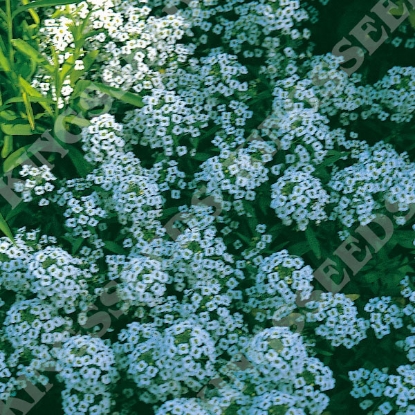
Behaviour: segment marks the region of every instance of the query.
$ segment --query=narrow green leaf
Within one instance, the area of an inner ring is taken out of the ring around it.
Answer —
[[[65,236],[63,236],[64,239],[71,243],[72,247],[72,251],[71,254],[74,255],[78,250],[84,241],[84,238],[81,237],[77,238]]]
[[[79,95],[87,89],[91,89],[96,90],[129,104],[133,105],[137,107],[143,107],[144,105],[143,101],[141,96],[133,93],[124,91],[118,88],[111,87],[100,83],[89,81],[79,81],[76,85],[73,95],[74,98]]]
[[[2,123],[1,128],[4,134],[9,135],[13,135],[30,136],[34,134],[29,124],[3,124]]]
[[[14,112],[10,110],[2,110],[4,111],[0,111],[0,119],[8,121],[12,121],[18,118],[17,114]]]
[[[20,52],[24,54],[40,65],[50,73],[54,73],[54,68],[42,54],[31,46],[28,43],[21,39],[13,39],[12,42],[13,46]]]
[[[0,49],[0,65],[2,69],[6,72],[10,72],[11,71],[11,67],[10,62],[6,57],[3,52],[1,48]]]
[[[382,277],[382,273],[378,271],[375,270],[370,272],[362,274],[362,280],[367,283],[372,283],[378,280]]]
[[[7,135],[5,135],[4,138],[4,142],[3,147],[1,153],[1,157],[4,158],[5,158],[12,152],[13,148],[13,136]]]
[[[330,351],[326,351],[322,349],[315,347],[314,349],[317,353],[322,355],[325,356],[332,356],[333,354],[334,353]]]
[[[63,5],[74,4],[78,4],[82,2],[84,0],[38,0],[40,1],[35,1],[28,4],[20,7],[16,9],[12,15],[13,20],[18,14],[19,14],[27,10],[36,8],[41,7],[51,7]]]
[[[30,83],[20,76],[19,81],[20,85],[25,92],[31,97],[30,100],[32,102],[38,102],[49,114],[49,115],[53,116],[53,111],[51,107],[47,104],[48,100],[51,104],[52,103],[54,102],[50,100],[45,97],[38,91],[30,85]]]
[[[7,21],[7,16],[5,12],[1,9],[0,10],[0,16],[6,23]]]
[[[236,235],[247,244],[250,245],[252,241],[250,240],[252,239],[250,239],[244,235],[238,232],[236,232]]]
[[[30,146],[31,145],[27,145],[25,146],[20,148],[14,152],[4,161],[3,166],[3,172],[5,173],[12,170],[26,161],[30,156],[28,152],[27,151]]]
[[[14,222],[13,221],[13,218],[21,213],[28,208],[26,203],[19,203],[16,207],[9,211],[9,213],[7,214],[5,219],[10,223]]]
[[[199,161],[205,161],[211,157],[211,155],[207,153],[196,153],[192,158]]]
[[[85,177],[92,170],[92,166],[86,161],[82,153],[77,149],[73,146],[69,146],[71,147],[68,147],[68,154],[77,171],[80,176]]]
[[[348,154],[347,152],[340,152],[332,150],[328,152],[327,156],[328,156],[326,160],[325,160],[317,166],[319,168],[332,165],[341,158]]]
[[[347,294],[346,297],[353,301],[357,300],[360,296],[360,294]]]
[[[22,92],[22,96],[24,104],[26,111],[26,113],[32,132],[35,128],[35,123],[34,119],[33,110],[28,96],[26,92]]]
[[[413,231],[395,230],[394,234],[392,239],[396,240],[398,244],[405,248],[411,249],[415,249],[414,242],[415,238],[414,233]]]
[[[320,245],[312,228],[308,227],[305,232],[306,237],[309,244],[313,252],[318,259],[322,258],[321,257],[321,252]]]
[[[310,244],[307,242],[300,242],[293,245],[289,248],[289,252],[294,255],[302,256],[303,255],[311,249]]]
[[[127,255],[127,251],[124,248],[117,244],[111,241],[105,241],[105,248],[114,253],[122,255]]]
[[[52,100],[45,97],[31,97],[31,102],[42,103],[53,103],[53,101]],[[23,102],[23,98],[21,97],[15,97],[6,101],[5,105],[10,105],[8,104],[14,103]]]
[[[11,241],[16,245],[13,235],[7,223],[2,214],[0,214],[0,229],[6,236],[10,238]]]
[[[84,118],[73,116],[69,116],[64,118],[64,121],[68,123],[76,125],[83,128],[88,127],[91,125],[91,122]]]

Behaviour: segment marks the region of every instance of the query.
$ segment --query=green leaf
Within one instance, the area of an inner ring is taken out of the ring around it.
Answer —
[[[78,173],[81,177],[85,177],[92,169],[92,167],[85,159],[82,153],[77,149],[73,146],[69,146],[71,147],[68,147],[68,154]]]
[[[53,103],[53,101],[52,100],[45,97],[31,97],[31,102],[38,103]],[[11,98],[6,101],[5,105],[8,105],[12,103],[17,103],[24,102],[22,97],[13,97],[15,98]]]
[[[4,161],[3,166],[3,172],[5,173],[11,170],[25,162],[26,160],[30,158],[30,156],[28,152],[27,151],[31,145],[27,145],[25,146],[20,148],[14,152]]]
[[[80,237],[81,238],[77,238],[72,245],[72,255],[74,255],[78,250],[84,241],[84,238]]]
[[[27,206],[29,206],[25,203],[19,203],[16,207],[11,210],[10,211],[6,216],[5,220],[11,223],[13,218],[18,215],[25,210],[27,210]]]
[[[13,235],[7,223],[2,214],[0,214],[0,230],[12,241],[14,245],[16,245]]]
[[[91,122],[84,118],[79,117],[71,115],[72,116],[69,116],[64,118],[64,122],[65,122],[76,125],[80,127],[89,127],[91,124]]]
[[[7,16],[5,12],[1,9],[0,10],[0,18],[2,18],[6,23],[8,19],[7,20]]]
[[[115,243],[111,241],[105,241],[105,248],[114,253],[122,255],[127,255],[127,251],[122,247]]]
[[[330,351],[326,351],[322,349],[315,347],[314,350],[318,353],[324,356],[332,356],[333,354],[334,353]]]
[[[39,25],[40,23],[40,19],[37,13],[31,8],[30,7],[29,12],[32,18],[36,25]],[[29,0],[22,0],[23,5],[27,5],[30,4]]]
[[[32,132],[35,128],[35,124],[33,110],[28,96],[26,92],[22,92],[22,96],[24,104],[26,111],[26,113]]]
[[[3,124],[2,123],[1,128],[4,134],[8,135],[12,135],[29,136],[33,135],[34,133],[31,128],[32,127],[28,124]]]
[[[320,168],[333,165],[335,162],[348,154],[347,152],[339,152],[334,150],[330,150],[327,154],[328,157],[323,162],[318,165],[318,168]]]
[[[252,241],[251,240],[251,239],[242,234],[238,232],[236,232],[236,235],[248,245],[250,245]]]
[[[315,234],[315,233],[311,227],[308,227],[305,232],[306,237],[309,244],[313,252],[318,259],[322,258],[321,257],[321,252],[320,245]]]
[[[12,71],[11,70],[11,66],[10,62],[6,57],[3,52],[1,48],[0,49],[0,65],[3,70],[3,71],[8,72]]]
[[[53,101],[48,99],[45,97],[38,91],[30,85],[30,83],[20,76],[19,81],[20,85],[25,92],[31,97],[30,100],[32,102],[37,102],[52,116],[54,115],[53,112],[52,108],[46,103],[48,102],[53,103]]]
[[[0,119],[2,119],[8,121],[12,121],[18,118],[18,115],[12,111],[10,110],[4,110],[0,112]]]
[[[344,295],[348,298],[353,301],[357,300],[360,296],[360,294],[346,294],[348,295]]]
[[[16,9],[12,15],[12,19],[13,19],[19,14],[27,10],[36,8],[41,7],[51,7],[63,5],[74,4],[78,4],[82,2],[84,0],[38,0],[40,1],[35,1],[28,4],[20,7]]]
[[[415,235],[413,231],[396,230],[394,233],[393,238],[394,241],[397,241],[398,244],[405,248],[412,249],[414,249],[415,247],[414,245]]]
[[[307,242],[300,242],[291,246],[289,249],[290,254],[301,256],[303,255],[311,249],[310,244]]]
[[[122,90],[118,88],[111,87],[100,83],[90,81],[86,81],[82,80],[77,83],[75,89],[73,93],[73,97],[77,97],[84,91],[87,89],[91,89],[99,91],[123,102],[133,105],[137,107],[143,107],[144,105],[143,101],[141,96],[128,92]]]
[[[53,74],[54,72],[54,68],[42,54],[31,46],[28,43],[21,39],[13,39],[12,42],[13,46],[19,51],[27,56],[35,62],[40,65],[50,73]]]
[[[199,161],[205,161],[211,157],[212,156],[206,153],[196,153],[192,158]]]
[[[375,270],[367,273],[364,273],[364,275],[362,275],[362,280],[367,283],[372,283],[378,280],[382,277],[382,274],[379,272]]]
[[[78,250],[82,244],[84,240],[82,237],[76,238],[68,236],[63,236],[64,239],[71,243],[72,247],[72,251],[71,252],[73,256]]]
[[[6,158],[11,152],[13,149],[13,136],[7,135],[5,135],[4,138],[4,142],[3,147],[1,152],[1,156],[2,158]]]

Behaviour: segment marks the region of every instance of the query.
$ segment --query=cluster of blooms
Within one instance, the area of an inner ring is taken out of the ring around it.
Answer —
[[[19,386],[18,377],[23,376],[34,384],[39,383],[45,385],[50,381],[48,377],[37,371],[44,371],[56,363],[56,346],[60,343],[70,338],[70,330],[72,326],[72,320],[68,317],[61,317],[55,307],[38,299],[21,300],[17,299],[7,311],[2,332],[2,343],[11,345],[13,351],[9,355],[6,361],[8,369],[3,369],[4,373],[9,372],[8,382],[2,385],[2,399],[7,399],[14,387]]]
[[[403,288],[401,293],[403,297],[409,301],[402,310],[405,318],[409,320],[407,327],[411,334],[415,334],[415,293],[413,277],[410,279],[407,275],[404,280],[400,281]],[[415,361],[415,351],[413,348],[413,336],[408,336],[405,342],[405,347],[408,352],[407,356],[410,361]]]
[[[170,326],[161,333],[151,325],[136,323],[129,324],[127,329],[123,330],[119,335],[120,342],[113,345],[114,351],[118,357],[120,367],[127,369],[127,373],[134,381],[141,392],[139,398],[145,402],[163,402],[169,397],[177,398],[189,391],[198,392],[215,374],[214,364],[216,360],[215,344],[208,333],[199,326],[195,325],[191,322],[184,321]]]
[[[268,169],[262,164],[270,159],[272,147],[255,140],[250,142],[246,149],[240,149],[235,152],[222,151],[221,155],[209,158],[201,167],[202,172],[194,174],[195,180],[206,182],[206,192],[223,200],[222,204],[224,210],[229,210],[233,207],[236,212],[241,215],[246,213],[242,200],[251,201],[255,201],[257,194],[256,189],[268,180]],[[231,196],[231,201],[227,201],[224,194]]]
[[[44,165],[38,168],[30,165],[23,165],[23,166],[19,173],[23,177],[29,177],[23,182],[14,183],[14,189],[17,193],[21,193],[24,202],[29,202],[35,199],[38,201],[39,206],[45,206],[49,204],[49,200],[41,196],[48,192],[52,192],[55,187],[51,182],[57,179],[52,173],[48,166]]]
[[[108,162],[116,155],[123,151],[125,144],[124,138],[120,137],[123,130],[123,126],[115,121],[114,117],[108,113],[92,118],[90,126],[82,130],[82,148],[85,153],[84,157],[86,161],[96,164],[102,162]]]
[[[398,375],[388,375],[388,369],[384,368],[383,370],[375,369],[371,371],[362,368],[358,370],[349,372],[349,377],[353,384],[352,396],[358,399],[367,398],[360,402],[360,407],[365,410],[373,406],[375,402],[368,397],[378,398],[382,397],[383,403],[378,405],[374,414],[379,415],[385,415],[393,413],[401,415],[407,414],[408,415],[415,411],[415,369],[413,365],[401,365],[396,370]]]
[[[51,202],[55,203],[59,206],[67,206],[65,213],[66,220],[65,225],[68,230],[68,235],[80,237],[88,240],[97,250],[94,255],[102,257],[102,250],[98,251],[105,244],[99,235],[106,230],[108,226],[107,222],[116,215],[120,224],[124,225],[121,234],[128,234],[136,240],[141,239],[143,230],[155,232],[161,226],[157,219],[161,216],[162,198],[157,184],[147,169],[142,168],[139,160],[130,152],[125,154],[119,153],[111,160],[98,167],[85,178],[66,180],[59,189],[50,198]],[[99,191],[93,190],[99,185]]]
[[[123,265],[118,277],[121,282],[117,286],[117,292],[120,298],[124,303],[136,307],[142,306],[153,307],[163,302],[163,298],[166,291],[166,285],[170,282],[171,278],[167,273],[163,271],[161,267],[162,263],[158,260],[139,255],[129,258]]]
[[[152,87],[148,95],[143,98],[144,104],[143,108],[128,112],[124,120],[125,124],[127,141],[137,144],[148,145],[152,148],[163,148],[166,156],[176,154],[180,157],[187,153],[194,154],[194,150],[198,145],[203,130],[213,121],[219,130],[215,138],[219,147],[219,142],[224,141],[223,146],[239,144],[244,141],[245,126],[247,119],[252,118],[252,112],[244,102],[247,96],[248,83],[238,80],[248,73],[248,69],[239,63],[236,56],[223,53],[218,50],[211,52],[208,56],[199,59],[191,58],[185,68],[171,64],[164,74],[162,86]],[[187,140],[182,139],[189,135]]]
[[[279,320],[288,315],[296,309],[297,294],[302,301],[309,298],[313,288],[311,284],[313,277],[311,267],[304,265],[304,261],[301,258],[290,255],[286,249],[267,257],[258,265],[258,272],[254,277],[254,284],[243,292],[246,296],[241,305],[243,313],[251,313],[258,322],[262,322],[274,319]]]
[[[413,12],[412,12],[409,19],[400,24],[396,32],[387,39],[386,42],[396,48],[402,47],[406,49],[415,49],[415,37],[413,33],[414,22],[413,17]]]
[[[359,118],[363,120],[374,118],[381,121],[389,120],[398,123],[406,123],[412,120],[414,111],[413,98],[415,92],[414,67],[393,67],[378,81],[372,85],[364,85],[362,81],[362,74],[354,73],[349,77],[339,69],[340,59],[329,54],[322,57],[314,57],[299,67],[304,72],[308,72],[306,78],[296,83],[302,85],[310,87],[303,92],[302,101],[315,108],[321,113],[333,116],[338,114],[340,123],[345,126],[355,123]],[[298,100],[298,86],[294,86],[295,96]]]
[[[226,396],[230,395],[235,404],[236,414],[261,414],[284,413],[291,414],[322,413],[328,404],[329,399],[323,392],[332,389],[335,385],[332,371],[317,359],[309,355],[306,345],[299,334],[292,333],[287,327],[275,327],[258,332],[244,348],[244,352],[250,363],[249,369],[241,370],[235,370],[235,365],[229,364],[222,368],[220,372],[232,379],[230,386],[233,391],[240,392],[233,396],[231,391],[226,388],[220,389],[219,394],[224,394],[218,398],[210,397],[205,405],[215,413],[222,413],[218,409],[226,400]]]
[[[328,193],[323,188],[320,180],[312,175],[312,167],[308,166],[311,168],[300,170],[288,168],[280,178],[272,185],[271,204],[271,208],[275,209],[277,215],[285,225],[290,225],[295,222],[299,230],[304,231],[306,230],[311,220],[317,224],[328,218],[325,209],[330,200]]]
[[[330,217],[331,221],[338,218],[345,227],[349,228],[357,223],[365,225],[374,219],[379,211],[385,211],[385,202],[398,205],[399,212],[406,212],[409,208],[411,203],[415,203],[415,190],[413,183],[415,172],[415,167],[406,153],[398,154],[390,144],[379,142],[372,146],[367,145],[366,150],[359,153],[357,162],[341,170],[334,165],[332,176],[328,185],[333,191],[331,195],[333,203],[337,203]],[[396,215],[395,219],[397,224],[401,225],[405,223],[404,216]]]
[[[373,298],[368,301],[364,308],[365,311],[370,313],[370,323],[371,327],[375,332],[376,337],[380,339],[391,332],[390,326],[392,326],[396,329],[403,327],[403,310],[396,304],[392,304],[392,300],[390,296],[386,297],[385,296],[380,298]]]
[[[348,298],[343,294],[334,294],[330,293],[322,293],[319,301],[309,301],[305,307],[314,311],[306,313],[306,320],[311,323],[319,323],[314,330],[316,334],[330,341],[332,345],[336,347],[342,345],[349,349],[358,344],[367,337],[366,333],[369,326],[369,322],[363,318],[359,318],[357,309],[352,300]]]
[[[64,382],[66,389],[62,392],[63,404],[69,406],[66,410],[66,414],[88,413],[92,414],[109,413],[114,403],[111,398],[109,391],[120,378],[117,370],[115,366],[115,358],[112,349],[106,342],[99,338],[88,336],[75,335],[66,341],[57,351],[57,370],[59,371],[58,378]]]

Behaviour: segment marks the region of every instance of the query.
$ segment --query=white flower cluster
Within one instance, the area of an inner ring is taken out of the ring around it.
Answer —
[[[403,320],[403,311],[397,304],[393,304],[391,296],[384,296],[382,297],[369,299],[368,303],[365,305],[364,310],[370,314],[370,326],[375,332],[376,337],[380,339],[391,332],[391,325],[396,329],[400,329],[404,325]]]
[[[398,415],[409,415],[415,411],[415,368],[411,365],[402,365],[397,368],[397,375],[388,375],[388,368],[382,370],[376,369],[371,371],[361,368],[361,369],[349,372],[349,377],[353,384],[352,396],[359,399],[367,398],[360,402],[361,408],[365,410],[371,407],[375,403],[371,397],[376,398],[382,397],[383,403],[381,403],[373,413],[377,415],[385,415],[393,413]]]
[[[272,185],[271,204],[271,208],[275,209],[277,216],[283,221],[284,225],[291,225],[294,221],[300,231],[305,231],[311,221],[318,224],[327,219],[326,206],[330,201],[330,197],[322,185],[320,180],[312,175],[313,168],[310,165],[307,170],[287,169],[281,177]]]
[[[39,168],[25,164],[22,168],[19,173],[23,177],[29,177],[23,182],[14,183],[14,189],[17,193],[21,193],[24,202],[29,202],[35,199],[38,201],[39,206],[45,206],[49,204],[49,200],[44,197],[39,197],[46,193],[54,191],[55,186],[50,182],[56,180],[56,177],[52,174],[50,169],[47,165],[43,165]]]
[[[172,414],[179,415],[192,415],[196,414],[201,415],[209,415],[208,411],[204,409],[199,400],[192,398],[188,399],[184,398],[177,398],[168,401],[162,405],[157,409],[156,415],[168,415]]]
[[[246,413],[258,413],[253,410],[260,402],[265,408],[274,406],[270,402],[275,402],[276,406],[287,406],[285,410],[301,409],[306,413],[321,413],[327,406],[330,399],[322,392],[334,388],[333,372],[317,359],[308,355],[307,349],[298,333],[293,334],[287,327],[274,327],[260,332],[254,336],[247,347],[246,352],[247,357],[259,375],[261,379],[249,379],[255,386],[257,397],[253,399],[251,411]],[[274,394],[275,390],[284,393],[278,400],[278,394]],[[273,413],[271,410],[260,414]]]
[[[35,368],[39,369],[42,365],[47,366],[48,360],[51,356],[47,346],[51,347],[64,341],[69,338],[69,331],[72,326],[71,318],[59,316],[55,307],[47,303],[37,299],[16,301],[7,312],[4,324],[4,329],[7,339],[16,350],[22,352],[29,350],[35,356],[37,360],[32,362]]]
[[[410,162],[407,154],[403,153],[399,155],[390,144],[379,142],[373,146],[369,146],[358,155],[358,160],[350,166],[343,169],[334,168],[332,176],[328,186],[333,190],[331,195],[333,203],[337,202],[330,217],[331,221],[338,218],[343,225],[348,228],[352,227],[356,222],[362,225],[366,225],[376,217],[376,213],[385,211],[385,202],[396,203],[400,212],[407,212],[410,204],[415,202],[415,189],[413,185],[415,174],[415,166]],[[395,219],[396,223],[400,225],[405,224],[404,216],[397,215]]]
[[[410,333],[411,334],[415,334],[415,327],[413,323],[415,322],[415,292],[413,284],[413,278],[411,279],[407,276],[400,282],[403,288],[402,293],[403,297],[408,299],[408,302],[405,306],[402,311],[404,316],[404,320]],[[409,361],[413,363],[415,362],[415,336],[413,335],[412,336],[408,336],[403,340],[399,340],[396,344],[406,352],[406,356]]]
[[[161,268],[162,264],[160,261],[139,255],[131,257],[124,263],[122,268],[117,276],[121,282],[117,286],[117,292],[120,298],[124,303],[126,308],[127,304],[135,307],[144,306],[151,308],[154,307],[162,302],[166,291],[166,284],[170,283],[172,278],[165,272]]]
[[[176,154],[180,157],[196,148],[202,139],[202,131],[209,125],[209,121],[213,122],[220,128],[215,137],[214,144],[220,146],[234,146],[244,140],[244,127],[248,118],[252,118],[252,112],[244,102],[248,86],[248,82],[240,82],[240,78],[248,73],[247,68],[237,62],[236,56],[223,53],[219,50],[199,59],[191,58],[186,69],[172,64],[163,75],[163,85],[151,86],[149,94],[143,98],[144,104],[143,108],[128,112],[124,120],[125,124],[127,141],[136,144],[148,145],[152,148],[163,148],[166,156]],[[185,135],[189,135],[189,139],[183,140]]]
[[[127,372],[136,384],[140,391],[140,399],[146,402],[162,402],[171,397],[177,398],[189,391],[199,391],[215,374],[214,364],[216,360],[215,344],[208,333],[200,327],[189,322],[184,321],[170,326],[161,333],[151,325],[132,323],[119,334],[120,343],[116,343],[113,347],[119,361],[120,367],[127,368]]]
[[[264,160],[269,160],[270,148],[266,148],[257,141],[252,141],[247,149],[239,149],[236,153],[223,151],[220,156],[212,157],[201,165],[202,172],[194,174],[196,180],[206,182],[206,192],[220,199],[225,199],[224,194],[230,195],[231,201],[224,200],[223,204],[224,210],[230,210],[232,206],[239,215],[247,214],[243,202],[244,200],[250,202],[257,199],[257,193],[256,189],[268,180],[268,173],[269,169],[264,166]],[[265,154],[261,154],[260,148],[265,149]]]
[[[135,157],[132,152],[126,154],[117,153],[117,157],[97,168],[85,178],[67,180],[61,188],[51,197],[51,201],[59,206],[67,206],[65,213],[66,220],[65,225],[68,230],[68,235],[85,238],[96,248],[95,255],[99,256],[103,255],[101,248],[105,245],[99,235],[109,227],[104,219],[116,216],[123,227],[122,233],[127,233],[136,240],[143,239],[143,230],[156,232],[161,226],[157,219],[161,216],[162,198],[157,184],[148,170],[141,167],[140,160]],[[93,190],[95,186],[99,186],[99,191]]]
[[[123,126],[115,121],[114,117],[109,114],[104,114],[92,119],[89,127],[83,129],[81,134],[83,143],[82,149],[85,151],[85,160],[96,164],[103,161],[108,162],[115,156],[122,152],[125,145],[125,141],[120,135],[122,136]]]
[[[378,99],[379,105],[383,110],[383,112],[390,111],[391,120],[399,123],[406,122],[410,122],[413,118],[415,107],[414,101],[415,93],[415,68],[411,67],[404,68],[395,66],[389,70],[387,74],[373,86],[377,91],[381,91]]]
[[[64,382],[66,388],[62,393],[64,404],[65,415],[73,415],[80,412],[91,414],[107,414],[111,409],[112,404],[108,391],[109,385],[113,385],[118,381],[120,377],[115,366],[115,359],[112,349],[101,339],[88,336],[75,335],[66,341],[57,351],[57,370],[59,370],[58,378]],[[80,395],[83,399],[79,400]]]
[[[59,247],[48,246],[44,249],[37,252],[33,255],[28,267],[27,277],[30,283],[30,291],[35,294],[39,299],[49,301],[58,309],[63,308],[65,312],[69,314],[78,309],[86,309],[90,301],[94,299],[88,292],[88,284],[87,280],[93,276],[86,269],[83,260],[74,257]]]
[[[315,333],[325,339],[330,341],[331,345],[336,347],[342,345],[349,349],[358,344],[367,337],[366,332],[370,325],[367,320],[358,317],[358,311],[352,300],[348,298],[343,294],[338,293],[333,295],[333,293],[321,293],[321,298],[317,301],[311,301],[307,302],[306,307],[314,311],[306,313],[306,320],[311,323],[319,323],[315,329]]]
[[[296,302],[297,294],[302,301],[309,298],[313,289],[311,284],[313,277],[311,267],[305,266],[304,262],[301,258],[290,255],[286,249],[267,257],[258,265],[258,272],[254,277],[254,284],[245,290],[246,297],[241,304],[241,308],[244,313],[251,313],[258,322],[275,319],[279,320],[288,315],[297,308]]]

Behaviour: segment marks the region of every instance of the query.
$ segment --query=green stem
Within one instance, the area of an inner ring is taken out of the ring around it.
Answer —
[[[9,54],[10,64],[14,66],[14,51],[12,43],[13,35],[13,23],[11,7],[11,0],[6,0],[6,8],[7,20],[8,34]]]

